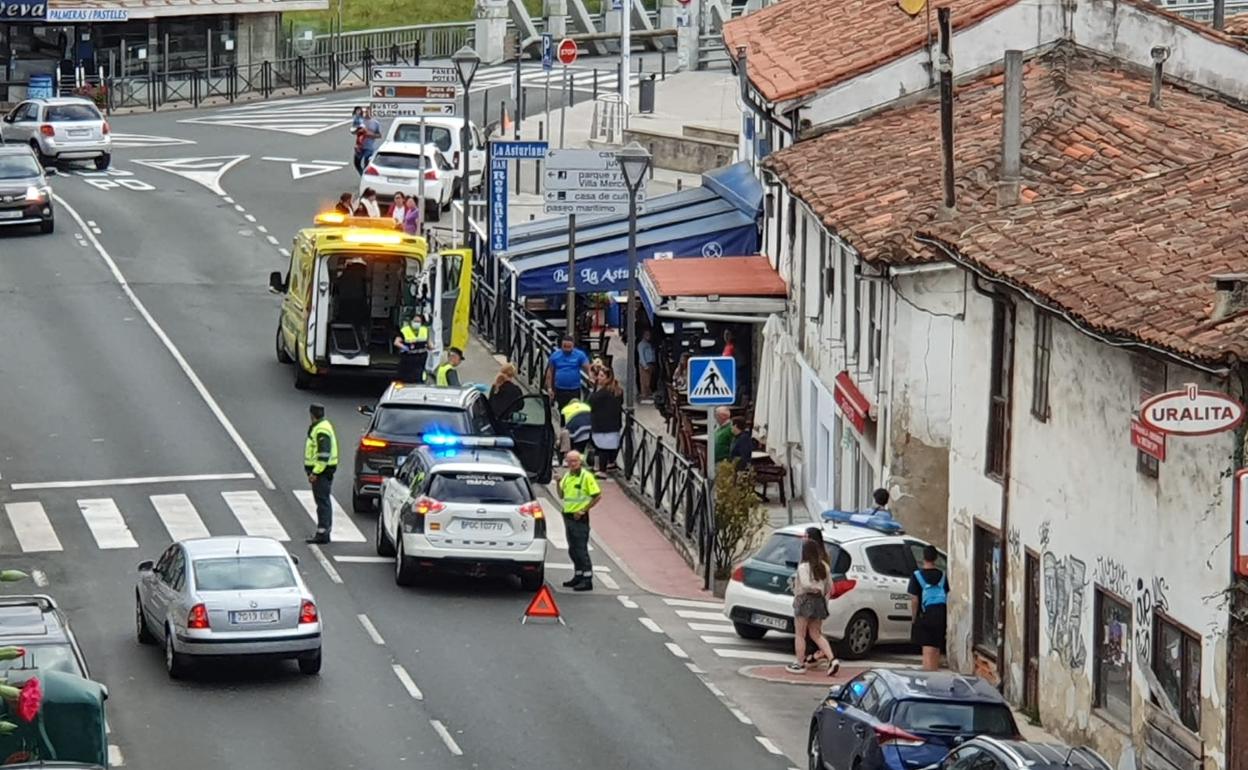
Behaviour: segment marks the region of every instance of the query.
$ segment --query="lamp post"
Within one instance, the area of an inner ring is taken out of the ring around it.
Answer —
[[[463,110],[461,134],[461,153],[463,160],[461,191],[463,207],[463,222],[464,242],[467,242],[467,224],[469,213],[470,185],[470,157],[471,137],[469,127],[469,90],[481,60],[478,54],[470,47],[464,45],[451,58],[463,88]]]
[[[636,310],[637,232],[637,199],[651,163],[651,156],[638,142],[632,142],[617,153],[615,157],[621,168],[629,196],[628,278],[626,315],[627,345],[625,411],[631,416],[636,404]]]

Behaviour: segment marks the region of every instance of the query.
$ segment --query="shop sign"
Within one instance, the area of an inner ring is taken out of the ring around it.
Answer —
[[[1140,419],[1146,426],[1166,434],[1189,436],[1209,435],[1232,430],[1243,421],[1245,413],[1244,405],[1224,393],[1200,390],[1196,384],[1187,384],[1183,390],[1172,391],[1155,396],[1144,402],[1140,408]]]
[[[127,9],[109,8],[74,8],[56,7],[47,9],[47,21],[63,23],[88,23],[125,22],[129,20],[129,13]]]
[[[843,371],[835,377],[834,400],[845,417],[859,434],[864,434],[867,421],[870,417],[870,403],[847,372]]]
[[[45,21],[47,14],[47,0],[0,0],[0,22],[9,21]]]
[[[1160,462],[1164,462],[1166,458],[1166,434],[1145,424],[1133,417],[1131,421],[1131,444],[1143,453],[1156,459]]]

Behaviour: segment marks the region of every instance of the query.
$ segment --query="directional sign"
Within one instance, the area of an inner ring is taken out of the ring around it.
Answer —
[[[591,216],[628,214],[629,192],[614,151],[591,150],[554,150],[547,154],[544,184],[544,212],[548,214],[573,214]],[[643,185],[638,191],[637,198],[639,212],[644,209],[645,194]]]
[[[543,159],[548,156],[549,147],[548,143],[544,141],[494,141],[492,145],[495,159]]]
[[[543,33],[541,37],[542,65],[544,70],[548,72],[552,70],[554,62],[554,41],[553,36],[549,33]]]
[[[687,381],[689,385],[687,399],[690,406],[725,406],[734,404],[736,400],[736,371],[735,360],[729,356],[717,356],[715,357],[694,357],[689,360]]]
[[[370,85],[370,106],[375,117],[382,118],[405,117],[447,117],[455,115],[459,94],[459,75],[454,67],[437,67],[379,66],[372,69],[372,81]]]
[[[456,102],[378,102],[374,101],[369,103],[374,117],[379,118],[410,117],[454,117],[457,113]]]
[[[458,90],[455,86],[423,84],[418,85],[393,84],[387,85],[372,85],[371,90],[371,99],[376,100],[427,100],[452,102],[457,98]]]
[[[371,75],[371,81],[411,83],[423,83],[447,85],[457,87],[460,83],[458,73],[455,67],[393,66],[374,66]]]
[[[571,66],[577,59],[579,52],[576,42],[568,38],[565,38],[559,42],[557,49],[557,56],[559,63],[565,66]]]

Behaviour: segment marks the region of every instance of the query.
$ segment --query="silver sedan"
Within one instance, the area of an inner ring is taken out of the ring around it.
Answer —
[[[140,562],[136,594],[136,630],[140,644],[163,643],[168,674],[174,678],[182,676],[193,658],[257,657],[296,658],[303,674],[318,674],[322,659],[322,628],[316,601],[296,569],[297,560],[277,541],[270,538],[229,536],[186,540],[170,545],[157,561]]]

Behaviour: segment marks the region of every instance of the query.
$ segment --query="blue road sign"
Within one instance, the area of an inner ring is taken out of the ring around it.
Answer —
[[[496,141],[492,143],[494,159],[544,159],[549,147],[548,141]]]
[[[688,364],[688,403],[692,406],[727,406],[735,403],[737,389],[735,360],[730,356],[692,357]]]
[[[553,69],[555,48],[553,37],[550,33],[543,33],[541,37],[542,63],[543,69],[548,72]]]
[[[506,251],[509,244],[508,221],[508,160],[496,156],[496,143],[491,143],[489,195],[489,240],[491,253],[496,255]]]

